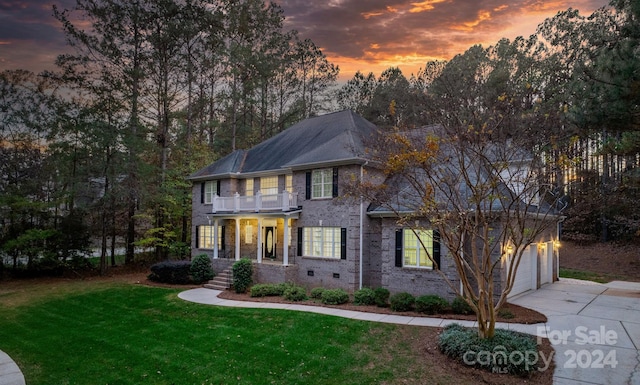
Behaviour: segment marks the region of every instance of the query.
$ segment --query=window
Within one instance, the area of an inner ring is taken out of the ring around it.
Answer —
[[[346,259],[346,229],[337,227],[306,227],[299,229],[298,250],[299,255],[341,259]]]
[[[290,175],[285,175],[285,190],[290,193],[294,192],[293,191],[293,188],[292,175],[288,174]]]
[[[438,266],[440,263],[440,250],[439,237],[437,231],[431,230],[419,230],[404,229],[396,231],[396,266],[401,267],[407,267],[433,269],[433,263],[429,257],[430,254]]]
[[[213,202],[213,196],[215,195],[219,195],[218,186],[218,181],[206,181],[203,185],[202,194],[203,192],[203,198],[202,203],[208,204],[212,204]]]
[[[312,193],[312,199],[327,198],[331,198],[333,190],[333,169],[322,169],[318,170],[312,170],[312,183],[311,187]]]
[[[260,178],[260,190],[263,195],[277,195],[278,193],[278,178],[279,177],[276,176],[272,177],[264,177]]]
[[[245,195],[248,196],[253,196],[254,194],[254,179],[252,178],[250,179],[246,179],[245,182]]]
[[[196,227],[197,233],[197,241],[196,248],[203,249],[213,249],[214,239],[214,226],[208,225],[204,225]],[[224,226],[218,226],[218,249],[224,249],[223,245],[224,245],[223,239],[224,235]]]

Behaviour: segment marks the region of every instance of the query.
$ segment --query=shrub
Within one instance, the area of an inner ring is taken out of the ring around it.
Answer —
[[[189,283],[189,278],[191,262],[189,261],[162,261],[151,266],[151,274],[147,277],[151,280],[157,282],[173,284],[185,284]]]
[[[452,311],[456,314],[468,315],[473,313],[473,310],[463,297],[459,296],[452,301],[451,305]]]
[[[515,318],[515,315],[511,310],[502,308],[504,309],[499,309],[497,313],[497,316],[505,319],[511,319]]]
[[[282,296],[287,288],[291,287],[291,284],[285,283],[280,283],[274,284],[271,283],[267,284],[257,284],[251,287],[250,292],[250,296],[253,297],[279,296]]]
[[[293,301],[303,301],[308,299],[307,292],[305,288],[300,286],[289,286],[284,292],[284,297],[286,300]]]
[[[415,301],[415,297],[411,294],[404,292],[400,292],[402,293],[397,293],[393,295],[389,298],[390,306],[392,310],[401,312],[406,311],[410,311],[413,309]]]
[[[468,365],[494,372],[505,372],[516,375],[525,376],[538,369],[537,356],[534,358],[530,355],[538,351],[535,337],[517,332],[496,328],[494,337],[489,339],[483,339],[479,337],[475,328],[465,328],[458,324],[451,324],[444,328],[439,337],[438,344],[440,349],[444,354]]]
[[[243,258],[238,261],[234,263],[232,267],[233,277],[233,287],[237,293],[245,293],[251,285],[253,281],[252,278],[253,270],[252,261],[247,258]]]
[[[321,296],[321,300],[323,304],[337,305],[347,303],[349,300],[349,295],[345,290],[341,289],[328,289],[324,290]]]
[[[321,299],[322,295],[325,290],[326,289],[321,287],[317,287],[312,289],[310,294],[311,298],[316,299]]]
[[[214,274],[211,261],[209,257],[205,254],[194,256],[191,262],[190,271],[191,277],[193,282],[197,284],[201,284],[214,278]]]
[[[374,290],[367,288],[363,288],[358,290],[354,293],[354,303],[357,305],[376,305],[376,298]]]
[[[375,304],[379,307],[387,307],[390,295],[390,294],[389,290],[385,288],[380,287],[375,289],[374,288],[375,300]]]
[[[449,304],[447,300],[437,295],[423,295],[416,298],[415,303],[415,307],[417,312],[428,314],[438,314],[444,312],[448,308]]]

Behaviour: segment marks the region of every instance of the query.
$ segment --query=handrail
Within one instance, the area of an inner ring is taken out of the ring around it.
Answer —
[[[276,194],[262,194],[259,192],[254,196],[241,196],[237,193],[230,197],[221,197],[214,195],[212,201],[212,213],[223,212],[253,212],[276,211],[288,211],[298,207],[297,202],[298,193],[283,191],[282,193]]]

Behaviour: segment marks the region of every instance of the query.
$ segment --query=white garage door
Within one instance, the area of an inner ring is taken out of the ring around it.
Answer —
[[[512,297],[529,290],[535,290],[537,287],[537,250],[536,245],[531,245],[526,249],[524,251],[516,273],[513,287],[508,297]]]

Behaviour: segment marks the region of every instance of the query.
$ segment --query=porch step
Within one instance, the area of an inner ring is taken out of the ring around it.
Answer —
[[[225,270],[217,274],[214,278],[203,286],[210,289],[223,291],[228,289],[231,287],[232,279],[232,273],[231,269],[225,269]]]

